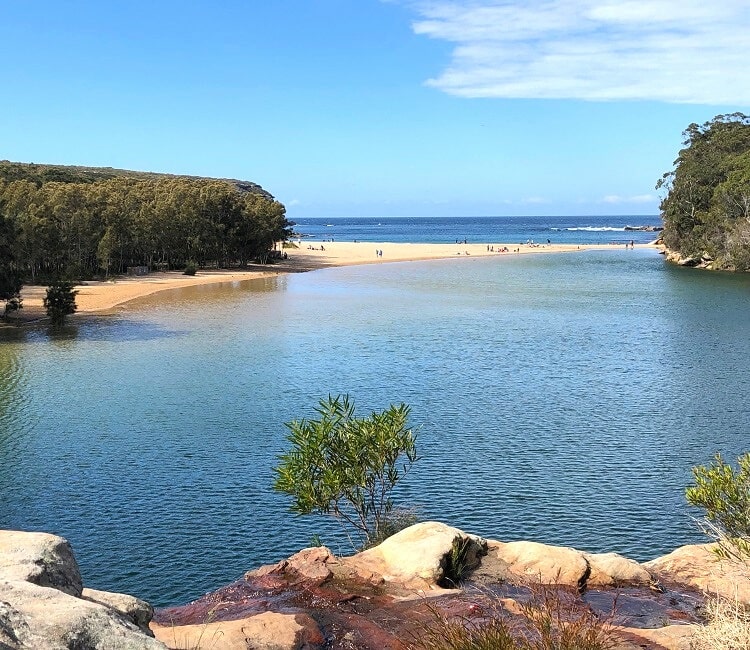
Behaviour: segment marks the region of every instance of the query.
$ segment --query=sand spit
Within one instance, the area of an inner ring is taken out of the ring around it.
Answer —
[[[90,281],[76,287],[79,292],[77,296],[78,315],[107,312],[126,302],[166,290],[192,286],[250,280],[283,273],[308,271],[335,266],[487,256],[514,256],[542,253],[579,252],[587,250],[610,250],[613,245],[558,245],[473,243],[435,244],[352,242],[304,242],[297,248],[285,249],[289,258],[271,266],[254,266],[244,270],[201,270],[194,276],[187,276],[178,271],[153,273],[143,277],[120,276],[108,281]],[[23,307],[19,315],[22,321],[29,322],[45,317],[42,302],[45,291],[44,286],[25,286],[22,291]],[[640,244],[637,248],[650,248],[653,244]]]

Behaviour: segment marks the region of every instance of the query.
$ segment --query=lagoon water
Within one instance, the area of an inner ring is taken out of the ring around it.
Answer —
[[[418,507],[423,518],[436,518],[477,534],[503,540],[530,539],[595,551],[617,551],[643,561],[701,537],[683,497],[693,464],[705,462],[718,450],[732,458],[747,449],[750,418],[746,399],[750,386],[750,277],[669,267],[654,250],[617,250],[521,257],[474,258],[336,268],[233,285],[176,290],[128,304],[115,315],[82,321],[54,338],[44,328],[3,333],[0,345],[0,527],[51,531],[72,540],[87,586],[136,594],[158,605],[183,603],[238,577],[246,570],[284,558],[318,535],[338,553],[351,550],[337,526],[324,518],[289,515],[285,498],[270,489],[275,458],[285,447],[283,422],[309,414],[319,397],[348,391],[363,412],[403,401],[411,405],[421,459],[399,488],[396,501]]]

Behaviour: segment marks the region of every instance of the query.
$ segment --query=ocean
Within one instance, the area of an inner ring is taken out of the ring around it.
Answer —
[[[80,320],[58,335],[42,326],[0,331],[0,527],[58,533],[72,541],[87,587],[135,594],[159,606],[184,603],[239,577],[244,571],[283,559],[319,537],[337,553],[351,553],[346,537],[330,517],[290,515],[288,499],[272,490],[273,467],[287,446],[285,421],[312,415],[319,398],[348,392],[362,414],[403,401],[411,406],[420,459],[396,491],[396,504],[416,507],[422,519],[436,519],[499,541],[529,539],[594,551],[615,551],[643,561],[703,537],[683,496],[694,465],[707,462],[717,450],[731,459],[746,450],[750,418],[745,397],[750,389],[750,277],[669,266],[655,249],[613,249],[523,256],[474,257],[333,268],[222,285],[176,289],[126,304],[115,315]]]
[[[659,216],[642,216],[601,216],[463,217],[458,218],[440,217],[371,217],[363,218],[321,217],[296,219],[294,230],[300,237],[316,241],[333,240],[342,241],[433,243],[452,243],[464,240],[471,243],[520,243],[532,240],[537,243],[544,243],[548,240],[556,244],[623,244],[632,240],[636,243],[649,243],[659,236],[658,232],[629,229],[646,226],[660,228],[662,224]]]

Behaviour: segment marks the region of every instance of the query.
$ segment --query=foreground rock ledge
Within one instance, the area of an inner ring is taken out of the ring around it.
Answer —
[[[281,562],[246,573],[243,578],[184,606],[157,610],[152,628],[156,636],[171,648],[193,647],[202,640],[208,647],[262,650],[406,650],[436,619],[436,613],[472,619],[500,606],[510,617],[536,594],[558,592],[567,601],[601,614],[611,622],[617,649],[687,650],[703,598],[702,588],[721,589],[750,603],[750,585],[715,561],[709,545],[689,546],[644,565],[614,553],[595,554],[532,542],[503,542],[483,539],[438,522],[423,522],[402,531],[375,548],[347,557],[335,557],[327,547],[308,548]],[[457,547],[464,550],[462,559],[466,575],[457,590],[449,575],[452,554]]]
[[[554,594],[565,602],[609,617],[617,649],[687,650],[705,590],[750,603],[750,581],[730,565],[717,562],[711,545],[687,546],[643,565],[614,553],[595,554],[532,542],[503,542],[483,539],[437,522],[422,522],[399,533],[377,547],[350,557],[337,558],[325,547],[306,549],[281,562],[249,572],[243,578],[184,606],[158,610],[153,621],[150,605],[134,597],[84,588],[72,550],[65,539],[48,534],[0,531],[0,647],[4,650],[172,649],[311,650],[407,650],[440,615],[473,619],[501,609],[508,617],[518,616],[521,607],[540,595]],[[455,573],[458,567],[464,574],[461,581]]]
[[[152,616],[152,608],[146,602],[131,596],[83,588],[80,572],[71,548],[65,539],[50,534],[12,531],[0,531],[0,647],[4,650],[139,650],[165,649],[165,645],[154,638],[148,626]]]

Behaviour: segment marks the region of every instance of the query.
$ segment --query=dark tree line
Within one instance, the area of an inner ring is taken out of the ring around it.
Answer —
[[[657,189],[666,188],[667,194],[660,205],[664,222],[663,240],[666,246],[686,257],[698,257],[707,253],[715,262],[714,267],[742,271],[750,270],[750,116],[739,113],[718,116],[702,125],[691,124],[684,133],[684,147],[679,153],[674,170],[665,174],[657,185]]]
[[[285,207],[267,193],[246,191],[231,181],[153,175],[129,176],[119,175],[102,180],[68,171],[79,168],[44,168],[21,179],[17,163],[0,163],[0,224],[6,245],[0,249],[0,268],[34,283],[64,278],[75,280],[126,272],[128,266],[145,266],[161,268],[182,268],[189,262],[205,267],[243,266],[252,261],[266,262],[274,244],[287,238],[292,224],[285,218]]]

